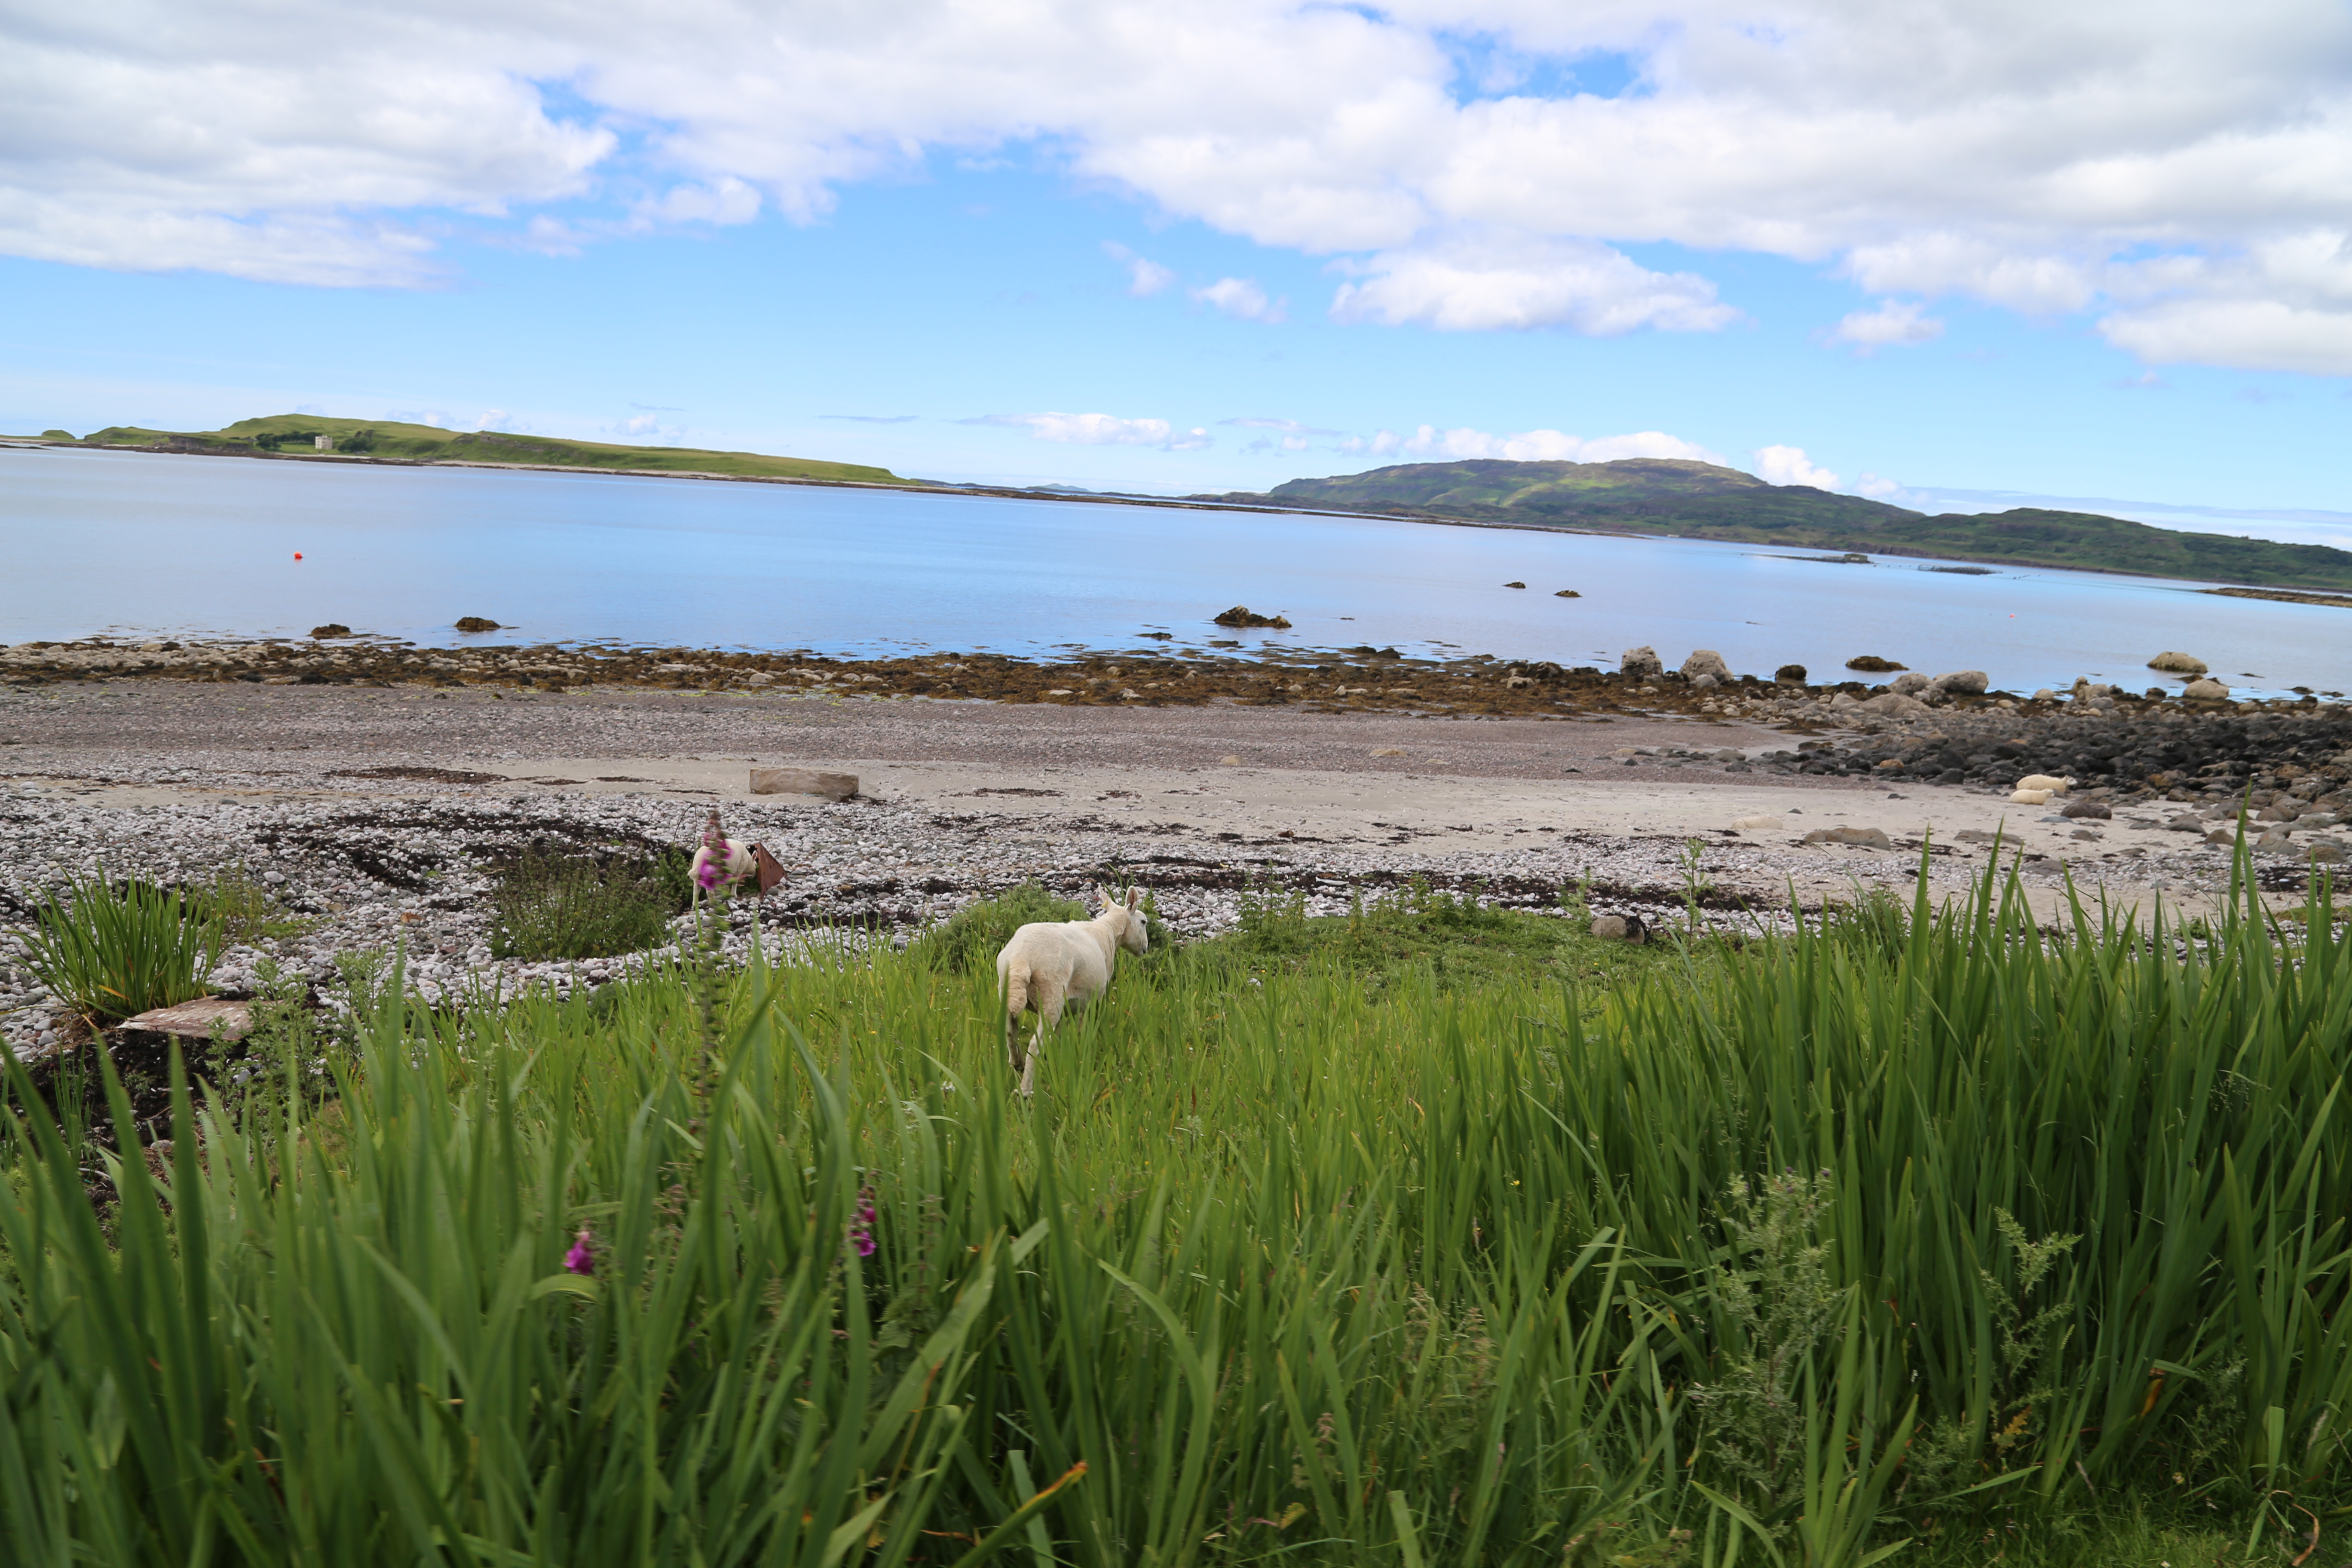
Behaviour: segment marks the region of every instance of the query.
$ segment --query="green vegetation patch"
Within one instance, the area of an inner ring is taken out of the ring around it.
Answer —
[[[1025,890],[930,950],[839,947],[724,976],[678,966],[588,995],[424,1015],[374,980],[354,986],[349,1058],[287,1026],[283,1067],[216,1092],[176,1090],[146,1159],[93,1153],[8,1068],[15,1117],[0,1119],[0,1381],[6,1539],[24,1562],[446,1562],[562,1563],[1485,1565],[2032,1563],[2318,1563],[2352,1503],[2351,1126],[2341,1087],[2352,956],[2323,880],[2290,948],[2245,888],[2202,939],[2075,906],[2053,933],[1992,874],[1955,907],[1883,903],[1785,938],[1629,950],[1596,993],[1569,916],[1490,916],[1433,894],[1325,921],[1271,896],[1230,936],[1154,953],[1045,1042],[1034,1100],[1013,1093],[982,928],[1052,904]],[[126,1154],[142,1131],[107,1079]]]
[[[532,961],[572,960],[615,956],[659,945],[667,937],[669,921],[691,905],[690,859],[682,852],[673,850],[652,858],[558,852],[534,847],[496,868],[489,945],[494,958]]]
[[[386,458],[698,473],[890,484],[909,484],[886,468],[763,454],[601,443],[493,431],[457,432],[425,425],[296,415],[247,418],[215,432],[169,432],[132,426],[108,427],[82,438],[85,445],[151,447],[159,445],[243,452],[316,451],[316,437],[331,437],[336,453]]]
[[[1883,555],[1927,556],[2293,587],[2352,588],[2352,551],[2177,531],[2101,515],[2021,507],[2000,513],[1927,515],[1886,503],[1798,486],[1774,486],[1744,472],[1693,460],[1635,458],[1601,463],[1486,459],[1393,466],[1357,474],[1287,481],[1266,495],[1235,495],[1213,499],[1567,526],[1598,526],[1670,535]]]

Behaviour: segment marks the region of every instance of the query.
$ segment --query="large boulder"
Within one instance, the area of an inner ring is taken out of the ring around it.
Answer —
[[[754,795],[806,795],[837,802],[849,799],[858,793],[859,782],[856,775],[797,767],[752,768],[749,777],[749,792]]]
[[[2202,676],[2208,673],[2209,667],[2205,662],[2183,652],[2168,651],[2160,653],[2147,662],[2147,668],[2168,672],[2197,676]]]
[[[1950,695],[1982,695],[1989,689],[1989,678],[1986,672],[1975,670],[1962,670],[1938,675],[1931,684]]]
[[[2227,701],[2231,695],[2230,689],[2224,684],[2209,677],[2190,681],[2183,689],[2182,695],[2184,699],[2195,701]]]
[[[1719,680],[1727,679],[1732,673],[1719,653],[1709,649],[1698,649],[1692,652],[1680,666],[1679,673],[1686,679],[1695,679],[1702,675],[1712,675]]]
[[[1905,717],[1924,714],[1930,710],[1927,705],[1910,696],[1895,691],[1886,691],[1856,703],[1859,709],[1888,716]]]
[[[1809,678],[1807,668],[1800,664],[1791,663],[1779,667],[1775,673],[1775,681],[1780,685],[1805,686]]]
[[[1933,684],[1929,677],[1916,671],[1907,671],[1897,676],[1890,684],[1890,691],[1907,697],[1915,697]]]
[[[1626,651],[1621,658],[1621,672],[1630,677],[1654,678],[1664,673],[1663,661],[1652,647],[1645,645]]]

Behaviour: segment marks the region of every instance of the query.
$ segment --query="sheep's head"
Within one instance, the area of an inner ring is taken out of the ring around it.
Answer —
[[[1097,887],[1097,893],[1104,906],[1103,913],[1117,915],[1114,923],[1119,945],[1132,953],[1142,955],[1149,952],[1148,922],[1140,911],[1141,889],[1130,889],[1122,900]]]

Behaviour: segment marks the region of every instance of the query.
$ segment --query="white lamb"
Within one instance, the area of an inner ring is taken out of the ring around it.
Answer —
[[[1138,912],[1141,893],[1131,889],[1122,902],[1097,887],[1095,892],[1105,907],[1092,920],[1024,924],[1018,928],[997,956],[996,969],[1005,1008],[1005,1040],[1013,1067],[1020,1074],[1019,1093],[1033,1094],[1034,1068],[1045,1033],[1056,1026],[1066,1007],[1078,1007],[1101,995],[1112,981],[1119,949],[1141,955],[1149,951],[1146,921]],[[1018,1040],[1016,1022],[1025,1010],[1038,1015],[1037,1028],[1024,1051]]]

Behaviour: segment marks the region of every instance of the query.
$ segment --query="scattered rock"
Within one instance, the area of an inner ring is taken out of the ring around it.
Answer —
[[[1406,749],[1399,747],[1382,747],[1373,749],[1370,754],[1375,757],[1397,757],[1408,754]]]
[[[2030,700],[2035,702],[2048,703],[2056,701],[2056,694],[2053,689],[2047,688],[2036,689]]]
[[[1646,941],[1646,928],[1639,915],[1604,915],[1596,918],[1591,925],[1591,935],[1604,940],[1615,940],[1639,944]]]
[[[750,792],[754,795],[801,795],[816,796],[834,801],[846,800],[858,793],[859,782],[856,775],[795,767],[753,768],[750,773]]]
[[[1646,645],[1625,651],[1621,659],[1621,672],[1628,677],[1654,678],[1664,673],[1664,663],[1652,647]]]
[[[2203,832],[2205,826],[2203,819],[2193,813],[2183,813],[2171,817],[2165,825],[2167,830],[2183,832]]]
[[[2184,700],[2194,701],[2225,701],[2230,700],[2230,688],[2210,677],[2189,681],[2184,688],[2181,694]]]
[[[2226,826],[2213,828],[2205,835],[2205,841],[2209,846],[2230,847],[2235,844],[2236,835],[2232,828]]]
[[[1720,654],[1715,650],[1702,648],[1693,651],[1681,665],[1679,673],[1686,679],[1695,679],[1702,675],[1713,675],[1719,680],[1729,679],[1732,673]]]
[[[2000,836],[1995,832],[1979,829],[1965,829],[1955,833],[1954,837],[1960,841],[1975,844],[1991,844],[1999,841]]]
[[[1851,670],[1871,673],[1903,671],[1908,668],[1905,665],[1878,656],[1866,654],[1849,659],[1844,667]]]
[[[2072,839],[2095,841],[2099,840],[2104,837],[2097,831],[2087,828],[2076,828],[2069,835]]]
[[[2347,858],[2342,846],[2327,841],[2320,841],[2309,846],[2308,856],[2311,860],[2321,863],[2341,863]]]
[[[1580,592],[1571,589],[1557,590],[1554,596],[1568,598],[1578,598],[1581,596]]]
[[[1802,686],[1808,681],[1808,672],[1805,666],[1792,663],[1781,666],[1775,672],[1775,681],[1780,684]]]
[[[470,616],[458,618],[454,624],[455,630],[466,633],[480,633],[502,629],[501,624],[488,618]]]
[[[1889,689],[1895,693],[1906,696],[1914,696],[1929,689],[1932,684],[1931,679],[1918,672],[1906,672],[1896,676],[1895,679],[1889,683]]]
[[[1722,684],[1722,679],[1712,673],[1703,673],[1692,678],[1692,684],[1696,689],[1710,689],[1719,688]]]
[[[1986,672],[1978,670],[1964,670],[1951,672],[1936,677],[1932,684],[1938,689],[1953,695],[1982,695],[1989,689],[1989,677]]]
[[[2067,819],[2112,820],[2113,813],[2109,805],[2103,802],[2089,800],[2077,800],[2067,803],[2063,809],[2063,814]]]
[[[1292,624],[1279,615],[1269,616],[1255,614],[1244,605],[1237,605],[1213,617],[1213,624],[1229,627],[1260,627],[1288,630]]]
[[[2207,674],[2209,668],[2205,662],[2188,654],[2176,651],[2168,651],[2160,653],[2147,662],[2147,668],[2165,671],[2199,676]]]
[[[1765,815],[1756,815],[1735,819],[1730,826],[1733,829],[1745,831],[1774,829],[1783,826],[1783,819],[1776,816]]]
[[[352,635],[351,626],[338,623],[330,623],[310,628],[310,637],[314,639],[346,638]]]
[[[1807,844],[1833,844],[1881,849],[1892,848],[1892,844],[1888,835],[1879,828],[1849,826],[1812,830],[1805,836],[1803,842]]]
[[[120,1027],[123,1031],[156,1033],[191,1040],[209,1039],[217,1032],[220,1037],[232,1041],[242,1039],[254,1027],[249,1003],[206,997],[145,1012],[126,1020]]]
[[[1746,754],[1741,749],[1727,747],[1719,749],[1713,753],[1713,760],[1723,763],[1738,763],[1746,761]]]
[[[1915,698],[1898,691],[1890,690],[1854,703],[1855,708],[1890,716],[1907,716],[1924,714],[1930,710],[1927,705]]]

